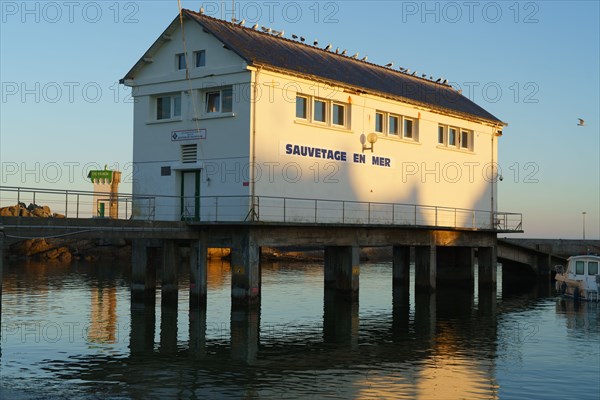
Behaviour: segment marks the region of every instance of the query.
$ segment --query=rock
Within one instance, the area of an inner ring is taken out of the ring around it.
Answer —
[[[11,247],[11,250],[16,253],[29,257],[38,254],[46,252],[52,249],[54,246],[46,241],[45,239],[30,239],[16,244]]]
[[[70,263],[72,260],[72,254],[68,251],[60,254],[59,258],[58,258],[60,262],[65,263]]]
[[[42,257],[45,259],[50,260],[60,259],[61,257],[68,257],[69,261],[71,260],[72,256],[68,248],[66,247],[58,247],[60,248],[55,248],[43,253]],[[64,254],[69,254],[64,256],[63,256]]]

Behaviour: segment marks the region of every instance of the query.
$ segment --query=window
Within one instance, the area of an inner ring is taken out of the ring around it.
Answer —
[[[176,54],[176,61],[177,69],[180,70],[186,69],[186,58],[184,53],[179,53],[181,54]]]
[[[297,118],[306,119],[308,118],[308,112],[307,105],[308,107],[307,97],[297,96],[296,99],[296,116]]]
[[[465,130],[461,130],[460,147],[464,149],[469,149],[470,147],[470,141],[471,134],[469,131]]]
[[[438,125],[438,145],[453,148],[469,151],[473,152],[474,142],[474,131],[445,125]]]
[[[344,129],[348,129],[350,122],[350,106],[349,104],[322,99],[307,95],[296,94],[296,118],[302,122],[317,123],[322,126],[323,124],[327,126]]]
[[[156,119],[160,120],[176,118],[181,116],[181,95],[168,95],[164,96],[156,97]]]
[[[599,267],[599,263],[595,261],[589,261],[588,264],[588,275],[597,275],[598,273]]]
[[[450,127],[448,130],[448,146],[456,146],[457,135],[457,131],[456,128]]]
[[[232,87],[230,86],[222,89],[206,92],[206,113],[231,113],[232,111],[233,96]]]
[[[384,131],[384,115],[385,114],[377,112],[375,118],[375,131],[381,133],[385,132]]]
[[[201,50],[194,52],[195,66],[196,67],[204,67],[206,64],[206,51],[204,50]]]
[[[438,125],[438,144],[444,145],[445,143],[445,127],[440,125],[439,127]]]
[[[414,120],[405,117],[403,118],[404,122],[404,127],[403,132],[404,138],[410,139],[414,139]]]
[[[332,107],[332,123],[335,125],[341,126],[345,126],[345,106],[343,105],[334,103]]]
[[[398,135],[399,131],[399,117],[390,115],[389,117],[388,132],[389,134],[394,135]]]
[[[584,261],[576,261],[576,269],[575,273],[578,275],[583,275],[584,273]]]
[[[326,123],[327,106],[325,101],[317,100],[315,98],[314,105],[314,121]]]

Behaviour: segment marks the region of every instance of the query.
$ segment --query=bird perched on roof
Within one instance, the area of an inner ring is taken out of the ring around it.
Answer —
[[[301,35],[300,40],[301,42],[305,42],[305,38],[302,36]]]
[[[393,62],[391,62],[387,64],[386,63],[385,67],[390,68],[393,66]]]
[[[313,43],[314,46],[318,46],[318,40],[315,40]]]
[[[233,23],[237,23],[238,21],[238,19],[234,17],[233,16],[231,22]]]
[[[358,59],[359,53],[355,53],[355,54],[351,57],[356,59],[357,57]]]
[[[444,79],[442,83],[442,84],[447,85],[448,84],[448,80],[446,79]]]
[[[585,126],[585,122],[582,118],[578,118],[578,122],[579,121],[577,125],[578,126]]]
[[[204,14],[205,11],[204,7],[200,7],[199,13],[202,14]]]
[[[258,29],[259,25],[258,23],[257,23],[253,25],[252,28],[253,29]]]
[[[326,51],[329,51],[332,47],[331,43],[330,45],[329,43],[325,48]]]
[[[339,54],[339,50],[340,51],[338,46],[335,51],[336,54]]]
[[[292,38],[294,39],[298,39],[298,36],[294,34],[292,34]]]
[[[365,56],[360,60],[363,61],[367,61],[368,57],[369,56]]]
[[[348,54],[347,53],[347,51],[348,50],[344,49],[341,54],[344,55]]]
[[[239,22],[239,26],[244,26],[244,25],[246,21],[247,20],[243,19]]]
[[[442,80],[442,78],[438,78],[436,81],[436,83],[440,83]]]

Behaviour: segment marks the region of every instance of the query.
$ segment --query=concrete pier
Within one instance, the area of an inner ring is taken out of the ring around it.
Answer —
[[[436,289],[436,245],[430,245],[428,246],[415,246],[415,289],[418,290],[432,291]]]
[[[393,247],[393,282],[394,286],[398,285],[409,287],[410,261],[410,246],[402,246],[398,245]]]
[[[160,339],[160,344],[159,351],[164,354],[175,354],[177,351],[177,308],[176,304],[163,304],[161,307]]]
[[[348,301],[347,296],[334,288],[326,288],[324,294],[323,338],[325,343],[342,344],[348,345],[352,348],[358,348],[359,326],[359,306],[357,301]]]
[[[260,298],[260,249],[256,242],[253,233],[248,230],[238,233],[233,239],[232,256],[232,277],[231,282],[232,286],[231,291],[232,302],[240,304],[253,303],[259,302]]]
[[[478,283],[480,287],[495,287],[497,279],[497,248],[495,247],[478,247],[478,254]]]
[[[154,302],[156,294],[156,276],[157,264],[161,258],[160,255],[160,249],[155,244],[148,240],[142,239],[137,239],[132,241],[132,266],[131,289],[131,296],[132,302]]]
[[[202,358],[206,356],[206,338],[207,322],[206,309],[201,307],[195,309],[191,309],[189,315],[189,346],[190,356],[197,358]]]
[[[203,308],[206,306],[207,296],[207,247],[205,240],[199,240],[197,241],[193,241],[190,245],[190,309]]]
[[[153,352],[154,348],[155,325],[156,321],[155,302],[151,301],[147,302],[131,302],[131,319],[130,342],[130,351],[132,355],[141,354],[148,352]]]
[[[353,300],[358,300],[359,283],[360,270],[359,263],[359,246],[325,246],[324,271],[325,287],[335,289],[339,294],[347,297]]]
[[[165,240],[163,243],[162,253],[163,253],[162,277],[161,294],[161,302],[163,306],[167,305],[176,306],[178,301],[178,267],[181,262],[180,252],[178,247],[173,240]]]

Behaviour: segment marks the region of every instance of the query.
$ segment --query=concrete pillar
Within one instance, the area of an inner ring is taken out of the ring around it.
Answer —
[[[133,355],[153,352],[154,346],[155,324],[155,299],[151,301],[139,302],[131,302],[131,315],[130,346],[130,350],[132,357]]]
[[[358,300],[359,282],[360,269],[359,264],[359,246],[327,246],[325,249],[325,286],[336,290],[341,294],[353,300]]]
[[[189,346],[190,356],[197,358],[203,358],[206,354],[206,331],[207,327],[206,308],[198,307],[189,311]]]
[[[160,252],[158,248],[154,247],[150,247],[150,243],[146,240],[142,239],[137,239],[132,241],[132,266],[131,289],[131,302],[145,302],[154,303],[155,299],[156,283],[156,265]]]
[[[436,250],[436,262],[437,260],[436,270],[438,285],[441,281],[452,286],[473,287],[474,283],[474,250],[469,247],[444,247],[438,246]]]
[[[232,359],[239,360],[248,363],[253,363],[256,359],[258,351],[259,339],[260,317],[260,304],[236,304],[232,303],[231,314],[231,353]]]
[[[402,285],[409,286],[410,264],[410,246],[393,246],[393,280],[394,286],[398,285]]]
[[[163,243],[163,264],[161,294],[161,301],[162,305],[169,305],[176,306],[178,301],[178,279],[177,272],[180,261],[179,252],[179,248],[173,240],[165,240]]]
[[[206,241],[202,240],[197,241],[193,241],[190,246],[190,309],[205,308],[207,299],[207,248]]]
[[[431,245],[429,246],[419,246],[415,247],[415,288],[418,290],[435,290],[436,286],[436,245]]]
[[[479,287],[492,286],[496,287],[497,275],[497,249],[494,245],[494,247],[480,247],[478,250],[478,281]]]
[[[252,233],[245,231],[234,237],[234,241],[232,251],[232,278],[231,282],[232,286],[232,303],[244,304],[247,303],[256,303],[260,301],[261,274],[260,267],[260,249],[255,240]]]
[[[358,348],[359,326],[359,306],[357,301],[347,301],[347,296],[333,288],[326,288],[324,294],[323,338],[325,343],[343,344],[351,346],[353,348]]]

